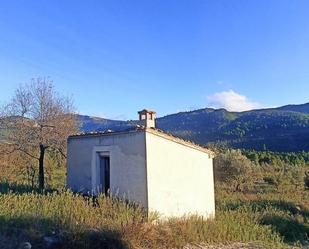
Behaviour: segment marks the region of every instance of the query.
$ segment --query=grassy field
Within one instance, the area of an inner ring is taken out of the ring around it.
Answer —
[[[204,220],[199,217],[186,217],[164,221],[158,221],[155,214],[146,219],[144,210],[132,204],[101,196],[96,200],[71,193],[70,191],[63,189],[65,170],[60,168],[53,173],[49,181],[50,190],[42,194],[37,192],[23,182],[20,178],[18,183],[6,182],[0,182],[0,248],[18,248],[25,242],[30,242],[33,248],[48,248],[48,241],[52,240],[54,248],[176,248],[180,248],[188,244],[200,243],[211,244],[238,242],[254,242],[262,245],[266,248],[285,248],[293,245],[299,247],[308,243],[309,227],[309,191],[302,187],[286,186],[279,188],[266,183],[257,183],[245,191],[239,192],[232,191],[226,184],[216,184],[216,218],[212,220]]]
[[[146,220],[143,210],[132,205],[109,198],[100,197],[95,204],[89,199],[75,195],[68,191],[59,193],[55,192],[45,194],[27,193],[22,194],[10,192],[0,196],[1,224],[2,243],[1,248],[11,244],[11,248],[24,241],[28,241],[44,249],[44,236],[56,236],[61,241],[58,248],[176,248],[184,246],[188,243],[199,242],[214,243],[238,241],[256,241],[263,242],[271,247],[279,247],[284,245],[282,238],[279,233],[273,231],[271,226],[261,224],[265,214],[288,215],[288,211],[281,211],[272,206],[262,207],[260,211],[254,212],[254,205],[248,204],[244,205],[233,202],[219,203],[215,221],[206,221],[199,217],[191,217],[179,219],[173,219],[163,222],[151,222],[155,219]]]

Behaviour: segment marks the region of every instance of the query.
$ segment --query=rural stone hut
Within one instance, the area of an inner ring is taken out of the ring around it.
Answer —
[[[109,193],[141,205],[149,211],[156,211],[164,217],[177,217],[192,214],[196,214],[206,217],[213,217],[215,212],[213,166],[213,153],[207,149],[173,136],[155,128],[155,111],[143,110],[139,112],[139,124],[128,130],[116,132],[109,131],[104,132],[74,135],[68,138],[67,184],[73,191],[96,194],[100,192]]]

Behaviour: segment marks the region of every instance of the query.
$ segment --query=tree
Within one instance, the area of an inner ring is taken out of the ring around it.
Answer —
[[[4,136],[7,144],[6,149],[7,153],[11,153],[18,151],[31,158],[37,161],[39,170],[39,189],[44,189],[44,159],[46,153],[56,153],[66,158],[66,141],[68,136],[73,133],[77,132],[77,123],[73,112],[74,108],[71,99],[59,95],[55,90],[51,80],[48,78],[35,78],[28,84],[23,85],[18,88],[10,102],[6,105],[1,114],[1,126],[5,132]]]
[[[244,186],[246,185],[248,186],[252,184],[256,176],[254,170],[254,166],[248,158],[242,154],[240,150],[235,150],[231,149],[226,151],[219,154],[215,157],[214,162],[215,180],[226,184],[230,187],[235,191],[242,191]]]

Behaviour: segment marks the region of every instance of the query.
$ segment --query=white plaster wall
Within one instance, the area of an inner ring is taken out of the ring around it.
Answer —
[[[157,211],[161,214],[163,218],[173,216],[177,217],[185,215],[197,214],[206,217],[212,217],[215,212],[213,167],[212,159],[205,153],[178,143],[163,138],[151,133],[146,132],[146,147],[148,190],[148,203],[149,211]]]
[[[132,133],[126,133],[100,136],[76,137],[69,138],[68,143],[67,176],[67,184],[73,191],[77,191],[93,193],[98,189],[98,166],[96,163],[96,152],[107,152],[110,156],[110,183],[112,194],[138,203],[147,208],[146,173],[145,150],[145,132],[134,132]]]

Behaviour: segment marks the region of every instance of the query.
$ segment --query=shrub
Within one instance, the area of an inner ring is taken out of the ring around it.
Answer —
[[[221,153],[215,158],[214,162],[215,180],[219,182],[227,184],[231,188],[235,191],[243,191],[245,187],[248,187],[253,184],[253,183],[256,178],[256,176],[253,163],[242,154],[240,150],[228,150],[225,152]]]

